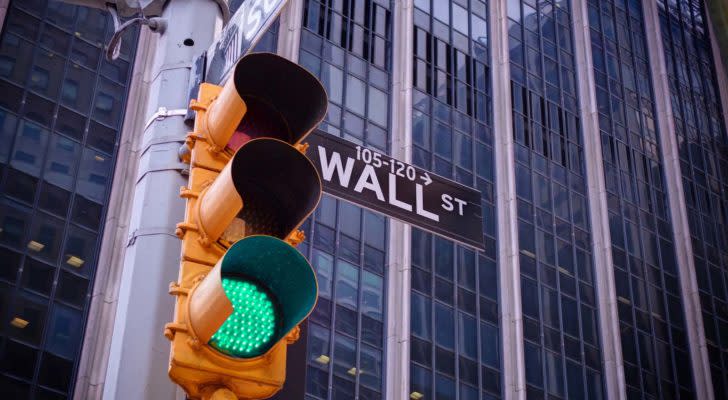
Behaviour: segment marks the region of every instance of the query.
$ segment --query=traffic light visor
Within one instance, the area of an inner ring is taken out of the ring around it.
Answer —
[[[318,203],[321,195],[321,182],[315,167],[305,155],[292,146],[282,141],[268,138],[262,138],[249,141],[237,151],[231,163],[232,180],[243,202],[243,206],[239,216],[246,223],[246,234],[262,234],[271,235],[283,239],[310,215]]]
[[[198,286],[192,296],[190,307],[190,318],[194,328],[200,339],[219,351],[233,357],[247,358],[262,355],[309,315],[315,304],[318,292],[316,277],[312,267],[301,253],[285,241],[269,236],[257,235],[244,238],[231,246],[223,258]],[[213,310],[226,310],[223,314]]]
[[[317,78],[304,68],[282,57],[269,53],[252,53],[241,59],[236,65],[232,78],[237,92],[250,109],[244,116],[239,129],[252,138],[265,136],[278,138],[291,144],[295,144],[302,140],[325,117],[328,101],[325,90]]]

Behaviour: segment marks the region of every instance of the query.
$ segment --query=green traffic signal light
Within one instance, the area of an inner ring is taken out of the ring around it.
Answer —
[[[228,277],[222,279],[222,286],[233,307],[233,312],[218,330],[214,333],[209,342],[211,346],[222,352],[232,356],[245,358],[259,355],[263,349],[267,349],[277,329],[278,323],[278,315],[277,308],[269,294],[259,285],[248,280],[244,277]]]
[[[219,262],[195,288],[189,308],[191,324],[199,339],[220,354],[241,359],[258,357],[266,353],[299,324],[312,310],[316,302],[318,289],[315,272],[304,256],[290,244],[276,237],[264,235],[252,235],[233,243]]]

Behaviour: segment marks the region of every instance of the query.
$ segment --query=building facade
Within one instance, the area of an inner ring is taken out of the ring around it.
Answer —
[[[305,400],[376,399],[721,399],[728,385],[728,111],[728,78],[705,4],[699,0],[402,0],[292,0],[256,48],[295,60],[319,78],[329,94],[329,110],[319,130],[371,148],[481,191],[485,250],[476,250],[327,195],[303,228],[307,239],[298,247],[318,272],[319,300],[304,329],[305,356],[305,377],[300,389]],[[127,224],[144,122],[145,58],[150,56],[156,39],[144,28],[125,37],[121,58],[111,64],[102,58],[104,44],[114,30],[107,13],[50,1],[0,1],[5,12],[0,45],[0,313],[0,393],[15,398],[99,398],[109,383],[107,370],[117,308],[124,249],[133,245]],[[163,393],[169,398],[184,398],[169,381],[150,377],[140,394]],[[153,302],[167,293],[141,293]],[[163,357],[157,368],[163,379],[167,368]],[[233,11],[243,2],[229,1]]]

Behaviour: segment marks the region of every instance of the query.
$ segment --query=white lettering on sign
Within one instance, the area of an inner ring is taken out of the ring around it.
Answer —
[[[354,191],[361,193],[364,189],[368,189],[374,191],[376,195],[378,200],[383,201],[385,200],[374,169],[371,165],[365,165],[364,169],[355,187],[354,186]]]
[[[349,157],[344,161],[340,153],[336,151],[329,151],[324,147],[318,144],[317,148],[323,179],[331,183],[338,183],[341,187],[349,189],[350,183],[355,182],[353,192],[362,193],[367,190],[375,194],[378,200],[409,212],[413,211],[418,215],[436,222],[440,222],[440,216],[433,211],[426,209],[424,203],[424,188],[434,182],[426,171],[418,176],[414,167],[397,160],[389,158],[369,149],[357,146],[357,152],[356,159]],[[440,198],[441,202],[440,206],[442,210],[463,216],[468,202],[446,193],[442,193]],[[398,178],[415,183],[415,204],[411,204],[397,197],[398,196]],[[376,173],[380,167],[385,169],[388,176],[386,198]],[[354,166],[357,161],[363,162],[364,166],[359,176],[354,176]],[[418,179],[422,180],[424,184],[418,183]]]
[[[340,185],[344,187],[348,187],[353,167],[354,160],[348,157],[347,158],[346,168],[343,167],[340,154],[337,152],[332,152],[332,156],[330,162],[327,158],[326,151],[322,146],[318,146],[319,156],[320,161],[325,180],[330,182],[333,176],[334,169],[337,172]]]
[[[268,15],[278,4],[280,0],[247,0],[241,6],[242,10],[240,12],[242,25],[240,26],[243,35],[246,40],[251,40],[261,27],[264,15]]]
[[[458,213],[461,217],[463,214],[463,207],[468,203],[465,201],[457,198],[447,194],[442,194],[441,198],[442,200],[442,208],[448,211],[453,211],[455,206],[451,203],[454,201],[458,204]]]

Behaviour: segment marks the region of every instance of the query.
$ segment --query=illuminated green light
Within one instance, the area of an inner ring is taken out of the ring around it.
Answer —
[[[238,280],[233,278],[222,278],[222,286],[233,307],[233,312],[218,330],[210,339],[209,344],[220,351],[235,357],[250,357],[260,355],[266,348],[276,332],[277,318],[274,304],[268,294],[257,285],[251,282]]]

